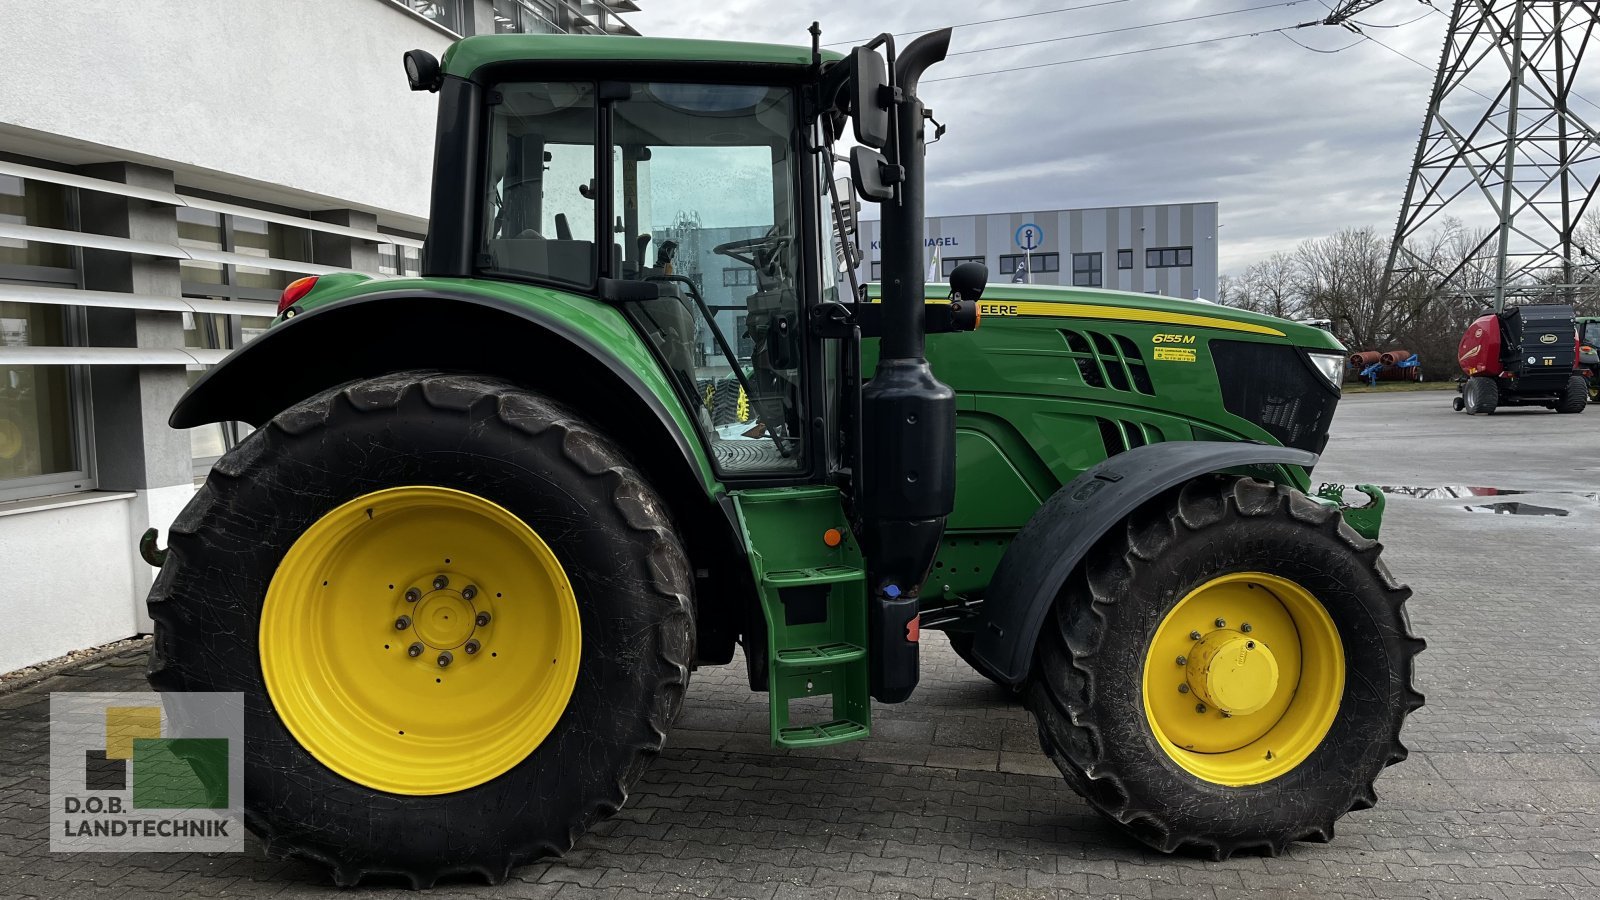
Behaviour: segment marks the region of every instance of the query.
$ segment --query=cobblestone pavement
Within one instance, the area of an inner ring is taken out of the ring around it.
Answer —
[[[989,900],[1061,896],[1219,898],[1246,896],[1543,898],[1600,897],[1600,634],[1595,627],[1593,582],[1600,566],[1593,499],[1559,491],[1593,489],[1593,476],[1546,467],[1536,474],[1541,504],[1569,509],[1566,518],[1478,514],[1451,499],[1393,498],[1386,522],[1388,564],[1417,590],[1410,614],[1431,647],[1419,660],[1419,680],[1429,704],[1411,718],[1404,737],[1413,755],[1379,780],[1379,807],[1347,815],[1330,845],[1297,845],[1281,858],[1245,857],[1219,863],[1157,855],[1120,836],[1071,793],[1039,751],[1031,718],[1004,694],[965,668],[939,636],[925,641],[923,686],[910,704],[876,708],[874,738],[821,752],[781,752],[767,746],[765,697],[747,692],[740,664],[699,672],[670,745],[620,815],[596,828],[562,861],[525,866],[504,885],[446,884],[427,896],[641,900],[648,896],[783,900],[944,897]],[[46,852],[46,710],[49,691],[143,689],[143,653],[135,650],[0,697],[0,897],[65,897],[324,896],[335,893],[320,870],[296,861],[265,860],[253,841],[244,855],[52,855]],[[1360,414],[1340,417],[1325,473],[1330,477],[1383,481],[1391,464],[1382,453],[1340,455],[1339,431],[1423,415],[1422,402],[1367,407],[1393,398],[1347,400]],[[1539,431],[1583,427],[1600,436],[1600,417],[1528,416],[1520,433],[1536,443]],[[1426,440],[1404,444],[1409,483],[1419,481]],[[359,897],[417,896],[392,885],[360,888]],[[1455,483],[1448,469],[1429,484]]]

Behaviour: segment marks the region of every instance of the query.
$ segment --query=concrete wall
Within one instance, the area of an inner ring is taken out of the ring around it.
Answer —
[[[0,0],[0,32],[11,77],[0,97],[0,130],[72,153],[37,154],[73,163],[115,159],[147,162],[175,170],[178,182],[308,209],[318,208],[311,198],[323,198],[327,205],[426,217],[437,95],[408,91],[400,60],[405,49],[425,48],[439,55],[454,38],[386,0],[139,0],[76,0],[69,4],[28,0]],[[208,172],[226,178],[225,185],[208,184]],[[257,182],[255,192],[240,182]]]

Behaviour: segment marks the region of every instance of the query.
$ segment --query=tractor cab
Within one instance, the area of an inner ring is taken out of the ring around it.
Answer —
[[[596,81],[517,80],[497,84],[488,115],[479,266],[483,275],[595,292],[617,303],[656,352],[721,468],[739,472],[792,473],[806,464],[809,438],[804,432],[801,309],[834,285],[822,281],[838,267],[802,249],[833,246],[818,239],[818,186],[826,172],[802,142],[802,89],[795,83],[730,84],[656,80],[644,75],[636,80]],[[704,400],[717,386],[731,383],[743,395],[750,421],[718,428]]]

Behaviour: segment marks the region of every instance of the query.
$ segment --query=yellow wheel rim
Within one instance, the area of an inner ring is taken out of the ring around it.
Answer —
[[[1345,681],[1345,659],[1337,628],[1320,602],[1296,582],[1263,573],[1242,572],[1213,579],[1185,595],[1161,622],[1147,651],[1143,679],[1144,705],[1149,726],[1163,751],[1189,773],[1210,782],[1230,786],[1256,785],[1281,776],[1305,761],[1326,736],[1338,712]]]
[[[378,491],[345,503],[319,519],[294,543],[277,570],[267,592],[260,627],[260,658],[268,694],[288,730],[313,757],[348,779],[375,789],[406,795],[439,795],[481,785],[513,768],[541,744],[564,712],[576,683],[581,647],[580,620],[570,580],[549,547],[527,524],[502,507],[475,495],[445,488],[416,486]]]

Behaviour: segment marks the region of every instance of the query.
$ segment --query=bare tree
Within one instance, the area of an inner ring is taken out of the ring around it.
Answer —
[[[1296,318],[1304,315],[1305,299],[1299,277],[1298,267],[1293,256],[1280,251],[1248,267],[1243,276],[1245,290],[1254,302],[1253,310],[1282,318]]]

